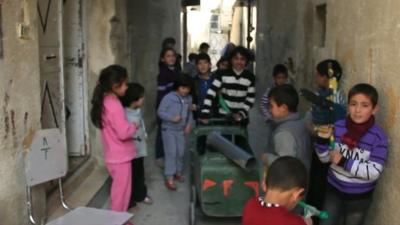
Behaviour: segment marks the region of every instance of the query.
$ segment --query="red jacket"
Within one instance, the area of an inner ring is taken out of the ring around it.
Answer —
[[[242,221],[242,225],[305,225],[304,221],[301,217],[291,213],[285,208],[280,206],[276,207],[270,207],[262,206],[259,201],[255,196],[247,202],[243,212]]]

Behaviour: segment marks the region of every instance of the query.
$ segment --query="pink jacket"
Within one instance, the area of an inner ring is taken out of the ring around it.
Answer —
[[[136,150],[134,145],[133,136],[137,129],[133,123],[129,123],[125,115],[123,107],[119,100],[116,96],[112,95],[108,95],[104,97],[103,105],[102,126],[101,132],[103,147],[104,155],[104,159],[106,163],[120,163],[129,161],[133,159],[136,154]]]

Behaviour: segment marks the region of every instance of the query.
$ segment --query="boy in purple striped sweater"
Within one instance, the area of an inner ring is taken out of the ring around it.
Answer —
[[[319,132],[315,145],[317,154],[323,163],[330,163],[330,167],[328,173],[328,186],[325,198],[324,209],[329,212],[329,219],[322,221],[321,225],[334,225],[339,224],[339,221],[344,221],[343,225],[363,225],[368,209],[372,201],[373,193],[378,180],[382,172],[387,157],[388,149],[388,140],[386,135],[382,128],[378,126],[375,122],[374,114],[378,111],[378,94],[375,88],[368,84],[361,83],[356,85],[349,90],[348,101],[348,115],[346,119],[336,122],[334,127],[335,145],[335,149],[330,151],[329,146],[329,137],[332,132],[330,128],[325,132]]]

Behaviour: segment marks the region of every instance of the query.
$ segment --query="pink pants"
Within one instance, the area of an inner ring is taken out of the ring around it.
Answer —
[[[132,161],[121,163],[106,163],[106,166],[112,179],[110,209],[114,211],[126,212],[128,210],[131,193],[132,175],[132,168],[131,170]]]

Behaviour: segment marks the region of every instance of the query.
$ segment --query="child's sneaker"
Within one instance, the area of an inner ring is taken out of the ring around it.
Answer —
[[[174,179],[181,183],[183,183],[185,181],[185,177],[183,175],[179,174],[175,174],[174,177]]]
[[[150,198],[152,197],[146,196],[142,202],[146,204],[150,204],[149,205],[153,204],[153,200]]]
[[[165,186],[170,190],[176,191],[177,189],[177,188],[173,180],[166,180],[165,182]]]

